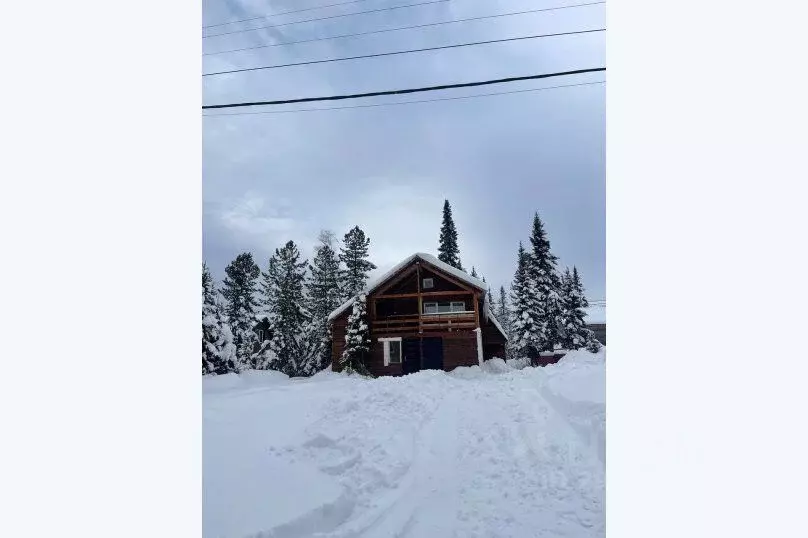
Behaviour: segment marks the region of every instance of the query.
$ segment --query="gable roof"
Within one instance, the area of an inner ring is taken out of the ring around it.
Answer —
[[[437,269],[481,291],[486,291],[488,287],[486,283],[440,260],[436,257],[425,253],[414,253],[397,264],[391,269],[369,283],[360,293],[366,295],[371,293],[381,285],[418,259],[431,265]],[[328,321],[331,321],[346,311],[353,303],[356,297],[353,297],[334,310],[328,317]]]
[[[508,337],[489,305],[488,310],[488,318],[505,339],[507,343]]]

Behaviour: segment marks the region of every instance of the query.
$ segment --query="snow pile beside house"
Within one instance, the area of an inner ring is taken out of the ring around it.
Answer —
[[[501,360],[447,372],[426,370],[409,376],[369,379],[326,371],[306,379],[248,374],[217,383],[207,379],[203,384],[203,522],[205,536],[294,538],[303,536],[354,537],[434,536],[497,537],[548,536],[600,537],[604,535],[603,489],[604,469],[595,446],[600,438],[603,388],[596,385],[604,364],[601,356],[578,352],[550,367],[515,369]],[[591,419],[580,414],[598,411]]]

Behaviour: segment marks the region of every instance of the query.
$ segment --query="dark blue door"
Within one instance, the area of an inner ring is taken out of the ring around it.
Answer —
[[[422,338],[422,369],[432,369],[443,370],[443,351],[442,338],[438,337]]]
[[[406,375],[407,374],[416,372],[421,369],[420,352],[420,342],[418,338],[404,338],[402,342],[402,373]]]

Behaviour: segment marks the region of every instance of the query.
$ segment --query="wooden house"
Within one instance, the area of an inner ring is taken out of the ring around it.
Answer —
[[[486,299],[487,284],[427,254],[417,253],[407,258],[365,288],[367,312],[371,335],[371,350],[366,359],[367,366],[373,375],[403,375],[425,369],[440,369],[449,371],[459,366],[482,365],[483,361],[496,357],[504,357],[504,349],[507,337]],[[355,299],[351,299],[332,312],[329,318],[332,334],[332,367],[335,372],[340,370],[340,358],[345,347],[345,335],[347,323]]]
[[[257,337],[256,341],[253,346],[253,353],[258,352],[265,341],[268,341],[272,339],[273,333],[268,317],[264,314],[259,314],[254,317],[256,322],[253,329]]]

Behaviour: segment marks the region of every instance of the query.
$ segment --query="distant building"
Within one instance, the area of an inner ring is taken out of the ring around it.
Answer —
[[[594,332],[596,338],[602,345],[606,346],[606,311],[605,304],[601,305],[594,305],[587,308],[587,315],[585,320],[588,328]]]
[[[253,330],[256,334],[258,338],[254,346],[254,352],[258,351],[263,343],[264,342],[272,339],[272,330],[268,318],[265,314],[260,314],[255,317],[257,323],[254,325]]]
[[[606,346],[606,322],[602,323],[591,323],[587,324],[588,328],[593,331],[596,338],[602,345]]]

